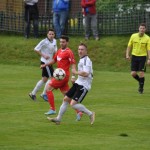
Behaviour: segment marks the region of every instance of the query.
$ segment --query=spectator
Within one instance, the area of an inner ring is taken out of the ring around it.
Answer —
[[[25,23],[26,21],[25,28],[25,37],[28,38],[29,38],[30,31],[31,25],[31,21],[33,21],[34,37],[37,38],[38,38],[38,21],[39,13],[37,5],[38,1],[39,0],[24,0],[25,4]]]
[[[53,9],[52,7],[53,13],[53,23],[56,34],[56,38],[60,38],[62,34],[63,35],[64,34],[66,22],[67,22],[69,11],[69,0],[53,0]]]
[[[82,12],[85,18],[85,26],[84,24],[85,30],[85,39],[88,40],[89,40],[90,34],[90,25],[91,27],[91,31],[92,29],[93,35],[95,40],[99,40],[98,32],[97,27],[97,21],[96,6],[96,0],[81,0],[81,2]]]

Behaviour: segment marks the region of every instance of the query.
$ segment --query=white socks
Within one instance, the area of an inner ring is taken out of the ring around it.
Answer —
[[[46,93],[46,88],[49,83],[50,80],[49,79],[46,83],[42,94],[45,95]]]
[[[60,107],[58,115],[56,118],[60,121],[61,121],[63,115],[66,111],[69,103],[65,101],[63,101],[62,105]]]
[[[37,95],[36,94],[42,86],[43,86],[44,82],[45,81],[41,80],[39,81],[38,81],[35,87],[32,92],[33,95]]]
[[[92,115],[92,112],[85,107],[84,105],[80,104],[76,104],[71,107],[73,108],[82,112],[83,112],[89,116]]]

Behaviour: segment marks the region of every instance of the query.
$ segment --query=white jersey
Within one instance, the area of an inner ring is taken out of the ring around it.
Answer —
[[[56,53],[57,49],[57,46],[56,39],[53,39],[53,41],[51,41],[47,38],[43,39],[34,49],[35,51],[39,51],[43,54],[45,54],[49,56],[50,58],[49,59],[45,59],[45,58],[41,56],[41,59],[40,60],[45,63],[47,63],[51,61],[53,57],[54,53]]]
[[[74,82],[80,85],[82,85],[88,90],[92,89],[91,88],[92,81],[93,77],[93,73],[92,62],[88,56],[86,56],[84,57],[79,60],[78,67],[78,71],[83,71],[89,73],[88,77],[84,77],[79,75],[78,76],[77,80]]]

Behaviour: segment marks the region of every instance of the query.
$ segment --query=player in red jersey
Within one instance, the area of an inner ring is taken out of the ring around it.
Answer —
[[[60,44],[61,48],[58,50],[54,56],[52,61],[46,64],[40,66],[43,67],[57,63],[57,68],[61,68],[65,71],[66,75],[64,79],[62,80],[57,80],[54,78],[51,79],[50,82],[47,87],[47,93],[48,101],[50,105],[50,110],[44,114],[49,115],[56,114],[54,98],[53,92],[52,91],[59,88],[63,95],[69,90],[69,86],[68,84],[70,76],[70,68],[71,66],[73,70],[74,69],[76,68],[76,64],[75,60],[74,55],[70,48],[66,47],[68,46],[69,38],[66,36],[61,36],[60,40]],[[81,112],[78,112],[77,116],[77,120],[81,120],[80,119],[82,115]],[[72,76],[71,81],[74,82],[75,80],[74,76]]]

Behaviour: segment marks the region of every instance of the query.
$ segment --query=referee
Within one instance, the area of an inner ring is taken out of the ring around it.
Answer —
[[[144,88],[144,84],[145,80],[144,73],[146,71],[146,61],[148,58],[148,62],[147,63],[150,64],[150,40],[149,36],[145,34],[146,29],[146,25],[143,23],[142,22],[139,26],[139,32],[137,33],[132,34],[128,43],[128,45],[126,51],[126,59],[131,60],[131,73],[132,77],[138,81],[139,85],[138,91],[141,95],[143,92]],[[131,52],[132,57],[130,57],[130,50]],[[139,75],[138,73],[139,71]]]

